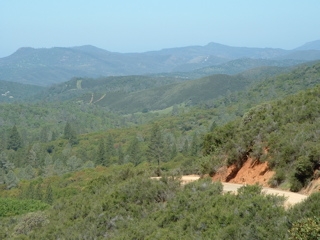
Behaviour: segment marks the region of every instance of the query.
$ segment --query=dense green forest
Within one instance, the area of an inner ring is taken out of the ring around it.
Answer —
[[[214,75],[194,80],[173,77],[145,76],[112,77],[95,79],[85,78],[75,78],[65,83],[27,95],[23,102],[1,103],[0,114],[1,143],[0,148],[0,238],[7,239],[214,239],[300,239],[294,237],[303,234],[319,237],[319,193],[314,193],[304,202],[286,209],[282,198],[263,194],[260,186],[247,186],[240,189],[237,195],[222,193],[221,183],[211,184],[211,179],[204,176],[212,174],[221,166],[235,164],[240,168],[249,155],[262,162],[266,160],[276,173],[270,181],[271,186],[298,191],[319,177],[320,157],[319,133],[320,62],[314,62],[291,68],[258,68],[235,75]],[[205,178],[197,182],[182,186],[178,178],[185,174],[200,174]],[[151,176],[164,176],[160,181],[150,179]]]

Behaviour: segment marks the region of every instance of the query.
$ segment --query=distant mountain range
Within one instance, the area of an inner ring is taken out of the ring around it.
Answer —
[[[201,75],[219,73],[233,74],[249,69],[253,66],[256,67],[269,65],[276,66],[283,66],[294,65],[302,62],[320,59],[320,41],[314,41],[292,50],[288,50],[268,48],[233,47],[215,43],[210,43],[205,46],[193,46],[167,49],[142,53],[119,53],[111,52],[92,46],[84,46],[67,48],[59,47],[47,49],[21,48],[11,55],[0,59],[0,80],[24,83],[43,86],[49,86],[53,84],[64,82],[74,77],[85,77],[116,76],[182,72],[190,72],[208,67],[212,71],[204,70]]]

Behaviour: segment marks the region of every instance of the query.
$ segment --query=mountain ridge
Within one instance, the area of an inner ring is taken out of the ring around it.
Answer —
[[[320,59],[320,50],[304,50],[302,45],[299,49],[285,50],[277,48],[264,48],[234,47],[212,42],[204,46],[188,46],[184,47],[163,49],[158,51],[152,51],[140,53],[122,53],[112,52],[90,45],[71,47],[36,48],[24,47],[19,49],[9,56],[0,59],[0,79],[9,81],[46,86],[66,81],[74,77],[89,77],[112,76],[137,75],[162,73],[171,72],[188,72],[206,67],[214,66],[238,59],[242,58],[276,60],[280,61],[290,59],[305,61]],[[225,73],[229,74],[227,70]]]

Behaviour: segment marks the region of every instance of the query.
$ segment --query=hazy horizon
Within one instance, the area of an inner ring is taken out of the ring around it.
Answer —
[[[223,2],[208,1],[186,2],[181,0],[154,2],[142,0],[134,1],[123,0],[115,1],[106,1],[98,0],[91,3],[84,1],[64,1],[46,2],[38,0],[24,1],[15,1],[3,1],[0,11],[1,15],[0,27],[1,31],[0,58],[9,56],[21,47],[46,48],[57,47],[70,47],[86,45],[92,45],[109,51],[125,53],[154,51],[169,48],[192,46],[204,46],[211,42],[237,47],[279,48],[290,50],[312,41],[320,39],[320,35],[316,30],[320,23],[320,17],[318,13],[320,6],[320,1],[312,0],[306,2],[290,0],[261,2],[251,0],[239,1],[232,0]]]

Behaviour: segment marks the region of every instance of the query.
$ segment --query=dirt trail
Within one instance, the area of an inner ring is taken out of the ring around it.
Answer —
[[[285,205],[288,206],[293,205],[302,201],[306,199],[309,196],[305,195],[296,193],[282,190],[263,187],[262,192],[269,194],[277,195],[286,197],[288,199],[285,201]],[[238,184],[234,183],[222,182],[224,192],[237,192],[237,189],[245,185],[246,184]],[[197,180],[201,177],[197,175],[185,175],[187,176],[182,176],[181,180],[183,184],[186,184]]]
[[[282,196],[286,197],[288,199],[285,201],[285,205],[288,206],[296,204],[303,201],[304,200],[308,197],[307,195],[286,191],[264,187],[262,188],[262,192],[263,192],[267,194]],[[243,186],[244,186],[244,184],[226,183],[222,183],[224,188],[224,191],[227,192],[237,192],[237,189]]]

